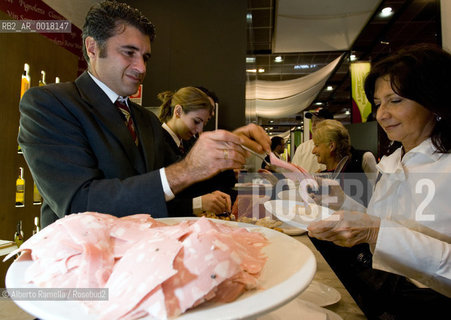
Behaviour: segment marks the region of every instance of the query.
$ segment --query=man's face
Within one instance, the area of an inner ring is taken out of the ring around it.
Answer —
[[[112,90],[120,96],[128,96],[134,94],[144,79],[146,72],[146,65],[150,57],[151,49],[149,36],[145,35],[136,28],[127,24],[123,24],[119,29],[118,33],[108,39],[105,43],[103,52],[91,36],[86,39],[86,46],[90,61],[89,71],[97,78],[108,86]]]

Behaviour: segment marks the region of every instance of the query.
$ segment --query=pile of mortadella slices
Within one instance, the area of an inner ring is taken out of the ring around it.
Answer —
[[[138,214],[118,218],[110,215],[91,212],[85,212],[66,216],[45,228],[25,242],[19,249],[11,253],[8,258],[22,251],[19,260],[34,260],[25,273],[26,282],[33,283],[38,287],[51,288],[108,288],[109,297],[108,301],[83,301],[83,305],[88,308],[88,312],[98,315],[98,319],[137,319],[148,316],[160,319],[173,318],[207,301],[228,302],[235,300],[246,290],[259,288],[258,278],[267,259],[261,250],[268,244],[268,240],[259,232],[251,232],[246,229],[215,222],[205,218],[184,221],[174,225],[168,225],[152,218],[146,214]]]

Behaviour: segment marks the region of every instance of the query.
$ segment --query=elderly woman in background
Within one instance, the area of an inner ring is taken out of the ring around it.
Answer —
[[[363,243],[369,244],[372,252],[372,269],[367,272],[367,286],[362,284],[361,302],[364,310],[371,310],[370,318],[376,318],[382,314],[382,318],[398,319],[405,318],[434,318],[435,313],[449,314],[451,307],[451,202],[450,194],[451,168],[451,106],[449,95],[451,84],[451,55],[435,46],[420,45],[407,48],[375,64],[366,79],[364,90],[376,111],[376,119],[390,139],[401,142],[402,146],[390,155],[382,158],[378,166],[379,174],[373,195],[367,209],[346,197],[340,208],[332,217],[312,224],[308,228],[310,236],[347,247]],[[401,276],[389,284],[372,281],[378,269]],[[343,199],[343,194],[337,193],[338,199]],[[370,291],[377,294],[365,296]]]
[[[313,141],[315,146],[312,152],[317,157],[318,162],[326,165],[326,170],[321,172],[332,172],[336,171],[350,173],[360,173],[365,172],[369,179],[373,180],[374,173],[376,172],[376,161],[374,156],[371,152],[354,149],[351,145],[351,142],[348,130],[343,125],[341,122],[334,120],[325,120],[316,125],[316,129],[313,133]]]

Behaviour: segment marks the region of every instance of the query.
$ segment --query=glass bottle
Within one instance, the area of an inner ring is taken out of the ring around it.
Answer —
[[[30,88],[31,78],[29,74],[29,70],[30,68],[28,64],[26,62],[24,65],[24,70],[21,79],[21,84],[20,99],[21,99],[24,93]],[[20,145],[18,145],[17,153],[22,154],[22,151]]]
[[[16,230],[14,237],[14,240],[18,248],[19,247],[20,247],[24,240],[24,236],[22,228],[22,222],[21,220],[17,223]]]
[[[34,219],[34,226],[32,232],[33,235],[39,232],[40,229],[39,224],[39,219],[40,218],[36,217]]]
[[[42,202],[42,198],[37,187],[36,183],[34,181],[33,196],[33,205],[40,205]]]
[[[23,207],[25,204],[25,181],[23,177],[23,168],[19,166],[19,173],[18,177],[16,181],[16,187],[15,202],[15,206],[18,207]]]
[[[29,70],[30,68],[28,64],[26,62],[24,65],[24,70],[21,79],[21,86],[20,99],[21,99],[23,95],[30,87],[31,79],[29,74]]]
[[[46,73],[43,69],[41,72],[41,79],[39,81],[38,85],[40,86],[44,86],[46,85],[45,78]]]

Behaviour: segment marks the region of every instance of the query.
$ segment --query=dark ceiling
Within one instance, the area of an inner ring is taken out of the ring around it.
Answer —
[[[309,109],[317,108],[321,102],[323,107],[328,108],[336,117],[345,122],[350,122],[350,115],[345,112],[351,108],[351,95],[349,65],[349,57],[352,52],[360,60],[375,61],[395,50],[406,45],[425,42],[441,44],[440,0],[384,0],[381,4],[355,41],[349,51],[345,52],[345,56]],[[272,46],[276,4],[276,0],[248,0],[248,12],[252,14],[252,22],[248,22],[248,57],[256,57],[254,67],[266,69],[264,73],[248,74],[249,80],[255,79],[264,80],[287,80],[297,78],[320,69],[342,54],[342,51],[307,53],[288,53],[278,54],[272,51]],[[270,119],[258,119],[261,125],[281,125],[280,131],[284,131],[301,121],[299,115],[294,115],[290,118],[274,120],[270,123]],[[391,7],[395,13],[388,18],[380,18],[379,13],[384,7]],[[274,62],[275,56],[282,56],[284,62],[278,63]],[[295,69],[294,65],[304,65],[304,69]],[[332,86],[333,91],[327,91],[326,86]]]

